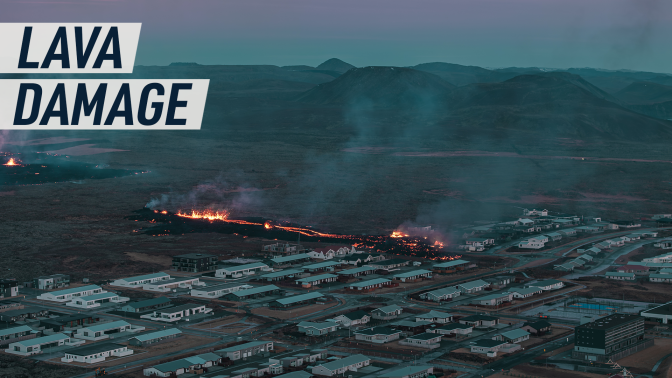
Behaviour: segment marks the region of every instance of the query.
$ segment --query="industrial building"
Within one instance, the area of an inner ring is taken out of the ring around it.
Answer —
[[[575,345],[572,354],[572,358],[583,360],[601,362],[620,359],[649,347],[653,345],[653,339],[645,339],[644,334],[644,317],[636,315],[617,313],[575,327]]]
[[[171,270],[186,272],[202,272],[214,270],[216,269],[218,260],[217,256],[209,254],[189,253],[190,254],[185,254],[174,256],[172,262]]]

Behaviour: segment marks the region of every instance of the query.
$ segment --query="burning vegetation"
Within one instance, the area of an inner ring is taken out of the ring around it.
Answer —
[[[290,241],[297,240],[298,236],[304,241],[334,243],[342,243],[346,242],[360,249],[375,249],[376,251],[439,260],[451,260],[461,256],[449,254],[444,251],[444,241],[434,240],[425,236],[411,236],[397,230],[390,235],[352,235],[321,232],[312,228],[287,222],[280,222],[259,217],[239,219],[232,219],[229,212],[225,210],[196,210],[172,212],[144,208],[136,211],[134,215],[126,217],[131,220],[149,222],[151,226],[134,231],[136,232],[155,236],[178,235],[189,233],[212,232],[241,235],[245,237],[257,237]]]

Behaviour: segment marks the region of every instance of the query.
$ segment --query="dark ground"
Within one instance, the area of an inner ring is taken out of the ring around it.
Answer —
[[[86,144],[125,151],[55,158],[63,165],[68,161],[102,165],[110,169],[124,169],[150,172],[126,177],[81,180],[29,186],[0,185],[0,258],[4,263],[0,278],[13,277],[24,280],[46,273],[69,273],[77,277],[107,278],[166,269],[164,264],[151,262],[152,258],[188,252],[199,252],[249,256],[259,250],[262,240],[222,234],[190,234],[178,236],[148,236],[133,231],[149,225],[124,219],[153,200],[157,209],[230,208],[234,217],[258,216],[315,226],[326,231],[356,234],[387,234],[406,221],[447,231],[475,220],[491,220],[520,215],[522,206],[610,219],[629,219],[670,211],[672,188],[672,154],[666,139],[608,138],[563,133],[561,123],[556,132],[528,127],[534,120],[512,126],[509,121],[493,120],[491,126],[483,126],[487,117],[470,126],[462,121],[453,131],[451,118],[434,117],[429,110],[370,109],[353,106],[310,105],[290,100],[315,83],[328,79],[311,72],[313,82],[301,81],[302,85],[273,81],[271,86],[248,85],[243,90],[210,92],[202,130],[192,132],[33,132],[5,134],[4,152],[50,151]],[[20,146],[8,142],[58,136],[91,139],[68,143]],[[125,252],[147,254],[147,259],[129,259]],[[631,132],[636,134],[637,124],[633,122]]]

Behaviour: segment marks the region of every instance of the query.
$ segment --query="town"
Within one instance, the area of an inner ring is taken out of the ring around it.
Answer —
[[[30,282],[0,279],[0,342],[2,353],[54,366],[78,368],[76,377],[94,376],[240,378],[261,377],[298,378],[338,376],[396,378],[510,376],[572,377],[652,375],[672,369],[669,352],[672,342],[668,321],[672,312],[672,214],[658,214],[638,220],[610,220],[525,208],[518,216],[496,222],[481,222],[455,231],[447,259],[427,259],[341,245],[307,248],[300,243],[274,240],[260,245],[256,254],[221,260],[219,255],[193,252],[172,256],[172,265],[165,271],[101,281],[91,277],[75,283],[67,273],[36,277]],[[398,230],[396,237],[409,236]]]

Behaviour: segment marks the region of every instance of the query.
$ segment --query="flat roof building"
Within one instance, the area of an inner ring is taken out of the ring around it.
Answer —
[[[620,359],[649,347],[653,345],[653,339],[645,339],[644,334],[644,317],[640,316],[617,313],[575,327],[575,345],[571,356],[576,359],[601,362]]]
[[[108,343],[106,344],[98,344],[88,345],[68,350],[65,352],[65,356],[61,358],[61,361],[66,363],[75,362],[92,364],[105,361],[107,357],[122,357],[134,354],[133,350],[129,350],[127,346],[119,344]]]
[[[158,297],[155,298],[134,302],[127,303],[121,307],[121,311],[128,312],[136,313],[140,313],[159,309],[167,307],[171,305],[170,299],[166,297]]]
[[[146,284],[154,283],[160,281],[167,280],[171,278],[168,274],[161,272],[155,273],[125,278],[115,280],[110,283],[111,286],[129,287],[134,288],[141,287]]]
[[[100,286],[96,285],[85,285],[87,286],[76,287],[57,291],[42,293],[36,298],[38,299],[55,302],[62,302],[60,303],[68,302],[78,297],[84,296],[88,296],[105,292]]]

